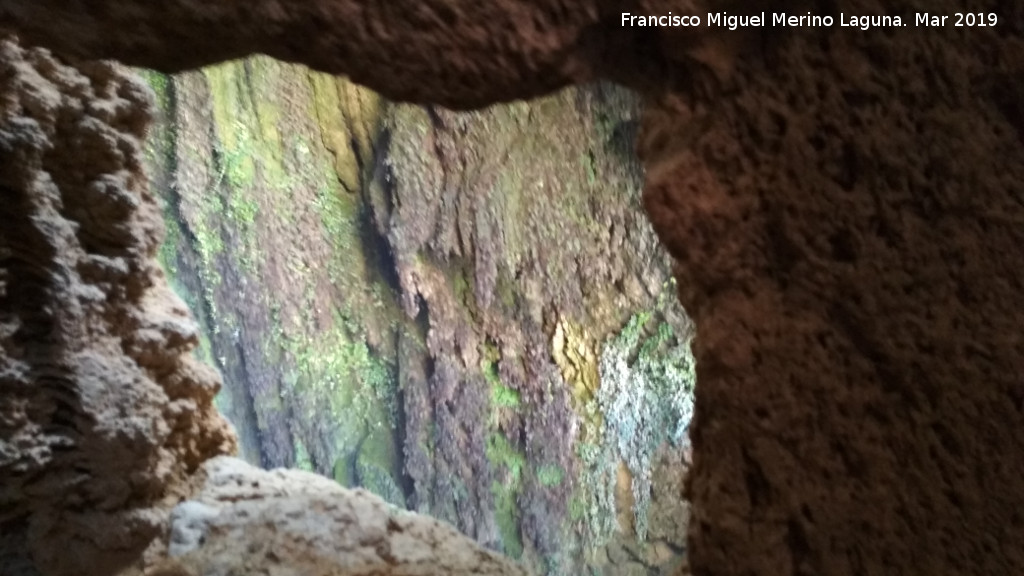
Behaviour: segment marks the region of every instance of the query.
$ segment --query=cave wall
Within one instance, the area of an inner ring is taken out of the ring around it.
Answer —
[[[693,434],[695,466],[688,487],[696,518],[690,537],[693,571],[700,574],[1019,573],[1024,442],[1019,311],[1024,310],[1019,263],[1022,159],[1020,99],[1022,7],[993,0],[972,4],[973,11],[998,11],[1003,24],[991,29],[793,30],[710,36],[678,30],[649,32],[617,56],[649,71],[652,60],[661,65],[660,87],[638,83],[647,93],[641,152],[648,172],[645,201],[654,226],[676,259],[681,301],[697,322],[698,396]],[[188,54],[194,64],[284,44],[287,57],[308,60],[402,96],[469,106],[596,75],[602,63],[579,40],[580,22],[611,20],[601,7],[579,2],[559,19],[510,22],[511,15],[549,10],[558,3],[493,3],[482,9],[489,19],[459,4],[454,18],[435,22],[432,50],[404,53],[402,75],[347,59],[354,52],[280,41],[288,31],[308,31],[310,23],[345,31],[346,4],[310,2],[293,12],[269,12],[277,3],[259,4],[237,29],[225,4],[201,7],[182,1],[136,28],[117,24],[146,13],[142,3],[110,5],[102,25],[74,27],[77,6],[35,1],[6,3],[2,21],[23,25],[34,38],[80,55],[129,57],[136,63],[174,67],[179,49],[164,50],[132,31],[197,38]],[[856,13],[956,12],[960,2],[837,0],[820,4],[822,11]],[[386,47],[430,32],[402,36],[399,16],[392,36],[352,34],[352,45]],[[386,30],[380,12],[352,28]],[[460,52],[464,42],[498,50],[491,63],[489,51]],[[701,8],[732,8],[733,2],[703,2]],[[213,47],[210,30],[231,30]]]
[[[127,70],[108,63],[68,68],[42,50],[24,50],[7,37],[0,40],[0,259],[0,499],[0,571],[4,574],[79,574],[85,565],[93,573],[113,573],[139,566],[143,552],[165,532],[169,506],[188,493],[188,478],[206,459],[235,450],[235,436],[211,402],[221,383],[217,373],[188,354],[198,344],[198,329],[183,302],[170,290],[154,257],[164,229],[156,198],[147,190],[140,148],[154,108],[146,86]]]
[[[1019,107],[1022,69],[1021,7],[981,1],[973,9],[997,12],[1004,25],[996,28],[789,32],[768,37],[765,57],[738,61],[716,89],[728,97],[694,100],[665,95],[648,106],[641,149],[649,174],[644,202],[657,230],[675,257],[682,300],[699,327],[697,415],[693,426],[694,462],[688,492],[694,504],[690,554],[696,572],[731,574],[856,574],[904,572],[926,574],[1015,574],[1022,569],[1024,446],[1024,345],[1020,339],[1022,214],[1024,155]],[[880,9],[872,3],[840,3],[847,12]],[[684,132],[687,145],[672,148]]]
[[[142,2],[117,5],[69,6],[59,0],[7,0],[0,8],[0,25],[12,25],[28,43],[43,42],[74,58],[118,57],[123,63],[174,72],[260,53],[285,61],[301,62],[324,72],[347,75],[395,100],[413,100],[429,91],[435,95],[432,102],[451,107],[484,106],[493,102],[538,96],[572,83],[597,78],[600,67],[613,68],[639,82],[656,77],[650,73],[658,63],[635,60],[620,45],[640,41],[617,28],[617,6],[556,0],[513,0],[503,3],[468,0],[408,0],[370,7],[360,0],[312,2],[238,4],[197,0],[173,0],[165,3],[157,14]],[[180,39],[174,50],[168,50],[163,38]]]

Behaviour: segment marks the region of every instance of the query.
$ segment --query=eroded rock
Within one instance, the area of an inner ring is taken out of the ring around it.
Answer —
[[[231,573],[289,575],[322,574],[369,575],[526,575],[524,569],[472,542],[447,524],[393,507],[365,490],[348,490],[321,476],[296,470],[263,471],[234,458],[218,457],[204,464],[205,483],[194,499],[180,504],[172,513],[170,561],[150,572],[149,576],[200,576]]]
[[[153,109],[147,89],[122,68],[111,64],[88,64],[75,69],[60,64],[43,50],[24,50],[9,38],[0,40],[0,343],[0,570],[5,574],[108,574],[140,563],[142,551],[163,531],[168,506],[185,491],[185,480],[205,459],[234,451],[234,436],[211,402],[220,384],[219,375],[187,354],[197,343],[197,329],[183,303],[171,292],[153,256],[163,233],[162,219],[141,170],[139,145]]]
[[[498,3],[471,0],[408,0],[384,4],[354,0],[326,0],[286,3],[270,1],[239,3],[221,1],[177,0],[166,2],[155,12],[147,1],[104,1],[87,9],[58,0],[9,0],[0,7],[0,25],[16,28],[27,41],[43,43],[76,58],[116,57],[127,63],[175,72],[259,52],[284,60],[300,61],[322,71],[349,75],[358,82],[375,85],[377,90],[394,100],[423,99],[428,93],[435,102],[458,107],[480,106],[499,100],[536,96],[572,83],[597,77],[596,63],[639,81],[661,63],[657,60],[622,62],[623,45],[644,44],[644,39],[619,25],[619,7],[608,1],[572,2],[561,0],[506,0]],[[167,50],[166,39],[175,38],[175,50]]]

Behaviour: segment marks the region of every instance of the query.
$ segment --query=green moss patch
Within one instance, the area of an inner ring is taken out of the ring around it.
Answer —
[[[520,558],[523,552],[523,547],[517,499],[522,486],[522,479],[526,462],[525,454],[517,448],[500,432],[494,432],[488,436],[486,452],[488,460],[491,464],[496,476],[491,488],[495,503],[495,517],[501,535],[505,553],[513,558]]]

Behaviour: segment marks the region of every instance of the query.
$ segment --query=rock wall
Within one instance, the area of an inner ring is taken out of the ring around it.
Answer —
[[[695,458],[688,491],[694,506],[690,553],[695,572],[714,574],[855,574],[904,572],[926,574],[1015,574],[1024,569],[1022,500],[1024,496],[1024,343],[1019,336],[1022,272],[1024,146],[1020,110],[1024,11],[998,2],[978,2],[973,10],[997,12],[1003,24],[998,28],[792,31],[769,36],[764,58],[740,58],[715,90],[729,96],[711,99],[664,96],[648,106],[642,148],[649,175],[645,199],[648,213],[676,260],[682,302],[697,322],[698,394],[693,436]],[[881,3],[839,2],[837,12],[883,13]],[[884,13],[900,13],[896,5],[886,4]]]
[[[646,204],[654,225],[678,261],[680,297],[697,322],[698,399],[694,434],[695,468],[688,485],[696,517],[691,536],[693,570],[700,574],[1020,573],[1024,463],[1024,402],[1019,310],[1024,310],[1019,250],[1024,217],[1019,186],[1024,165],[1021,116],[1022,6],[992,0],[973,3],[971,10],[998,12],[1002,25],[985,29],[784,30],[727,36],[673,31],[648,33],[617,56],[649,71],[652,60],[665,66],[660,90],[638,82],[648,95],[642,151],[648,174]],[[175,66],[184,35],[196,35],[189,62],[208,62],[259,48],[324,66],[323,54],[333,54],[335,69],[402,96],[469,106],[587,77],[600,69],[580,30],[608,13],[593,4],[576,4],[552,19],[529,19],[553,4],[503,2],[454,13],[457,26],[431,20],[419,31],[387,27],[384,9],[367,14],[347,4],[307,3],[301,10],[272,12],[278,3],[259,3],[240,21],[221,4],[201,10],[183,1],[147,19],[143,2],[111,4],[75,33],[80,6],[54,2],[8,2],[0,16],[31,30],[34,38],[89,56],[123,56],[141,64]],[[912,15],[915,9],[953,14],[960,2],[837,0],[818,4],[822,11]],[[307,40],[310,22],[330,27],[331,15],[365,17],[349,27],[338,17],[332,29],[352,33],[349,46]],[[368,68],[346,57],[378,45],[389,60]],[[129,32],[135,29],[173,40],[168,50]],[[459,52],[464,42],[499,49],[493,61],[489,52]],[[214,30],[231,31],[222,45],[210,47]],[[701,8],[730,9],[735,2],[706,2]],[[395,53],[396,41],[426,50]],[[151,26],[125,26],[125,18],[141,18]],[[437,30],[433,43],[414,42]],[[289,31],[303,43],[284,41]]]
[[[371,191],[374,214],[392,250],[405,311],[430,323],[426,343],[432,369],[428,379],[406,381],[408,472],[414,481],[419,505],[486,541],[499,540],[509,554],[536,557],[539,573],[572,574],[604,568],[621,573],[623,566],[608,566],[606,543],[639,549],[635,565],[647,560],[651,478],[659,471],[682,475],[681,454],[691,411],[692,369],[689,320],[673,300],[667,260],[646,221],[638,218],[640,174],[630,141],[635,127],[635,100],[619,88],[589,85],[540,99],[466,114],[436,108],[398,107],[392,116],[384,185]],[[656,522],[652,540],[679,553],[685,545],[681,535]],[[495,528],[476,520],[477,508],[495,508]],[[660,447],[677,467],[655,465]],[[487,484],[479,482],[481,468],[491,470]],[[649,564],[666,569],[664,559]]]
[[[0,9],[0,24],[13,21],[26,41],[57,40],[66,54],[87,58],[120,56],[124,63],[177,71],[259,52],[287,61],[301,61],[321,71],[350,74],[355,81],[379,86],[378,90],[399,101],[434,91],[438,104],[483,105],[515,95],[534,96],[594,75],[593,60],[577,52],[602,55],[610,62],[620,55],[593,29],[599,27],[598,9],[593,5],[555,0],[517,0],[503,4],[459,0],[406,1],[371,7],[357,0],[290,3],[286,7],[273,2],[240,5],[189,0],[166,2],[158,15],[141,2],[104,5],[102,9],[79,10],[59,1],[8,0]],[[172,37],[185,41],[176,50],[168,51],[162,39]],[[118,34],[106,34],[106,25],[118,29]],[[580,50],[566,52],[567,45]]]
[[[164,232],[162,213],[143,170],[143,144],[154,109],[151,92],[130,70],[108,62],[67,67],[41,49],[25,50],[9,37],[0,40],[0,198],[4,226],[0,231],[0,549],[0,573],[5,576],[142,574],[208,574],[216,570],[243,568],[246,573],[306,573],[311,570],[350,574],[523,574],[523,568],[477,545],[446,524],[397,509],[362,491],[350,492],[327,480],[303,473],[260,471],[231,458],[215,458],[236,451],[235,433],[212,405],[221,383],[219,374],[193,357],[200,331],[183,302],[171,290],[156,257]],[[281,520],[303,513],[293,524]]]
[[[147,88],[126,70],[106,63],[66,67],[41,50],[24,50],[7,38],[0,40],[0,272],[0,518],[0,571],[4,574],[50,574],[113,573],[139,564],[142,552],[166,527],[168,505],[187,492],[186,480],[206,459],[235,450],[234,436],[211,402],[220,385],[219,375],[190,356],[199,334],[186,306],[170,290],[153,256],[164,232],[157,201],[147,190],[141,162],[141,145],[153,108]]]

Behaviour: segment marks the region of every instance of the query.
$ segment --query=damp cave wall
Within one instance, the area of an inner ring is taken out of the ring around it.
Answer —
[[[142,70],[161,108],[146,145],[151,187],[163,200],[168,237],[159,254],[170,280],[198,316],[204,337],[199,356],[219,368],[226,383],[217,403],[238,430],[242,453],[255,465],[312,469],[345,485],[366,487],[392,503],[445,519],[479,541],[532,565],[538,573],[575,573],[588,568],[616,573],[677,566],[685,557],[686,507],[678,491],[687,453],[685,432],[692,412],[691,323],[674,299],[669,260],[639,210],[641,172],[633,146],[639,113],[636,95],[607,84],[471,113],[393,103],[350,81],[258,56],[173,76]]]

